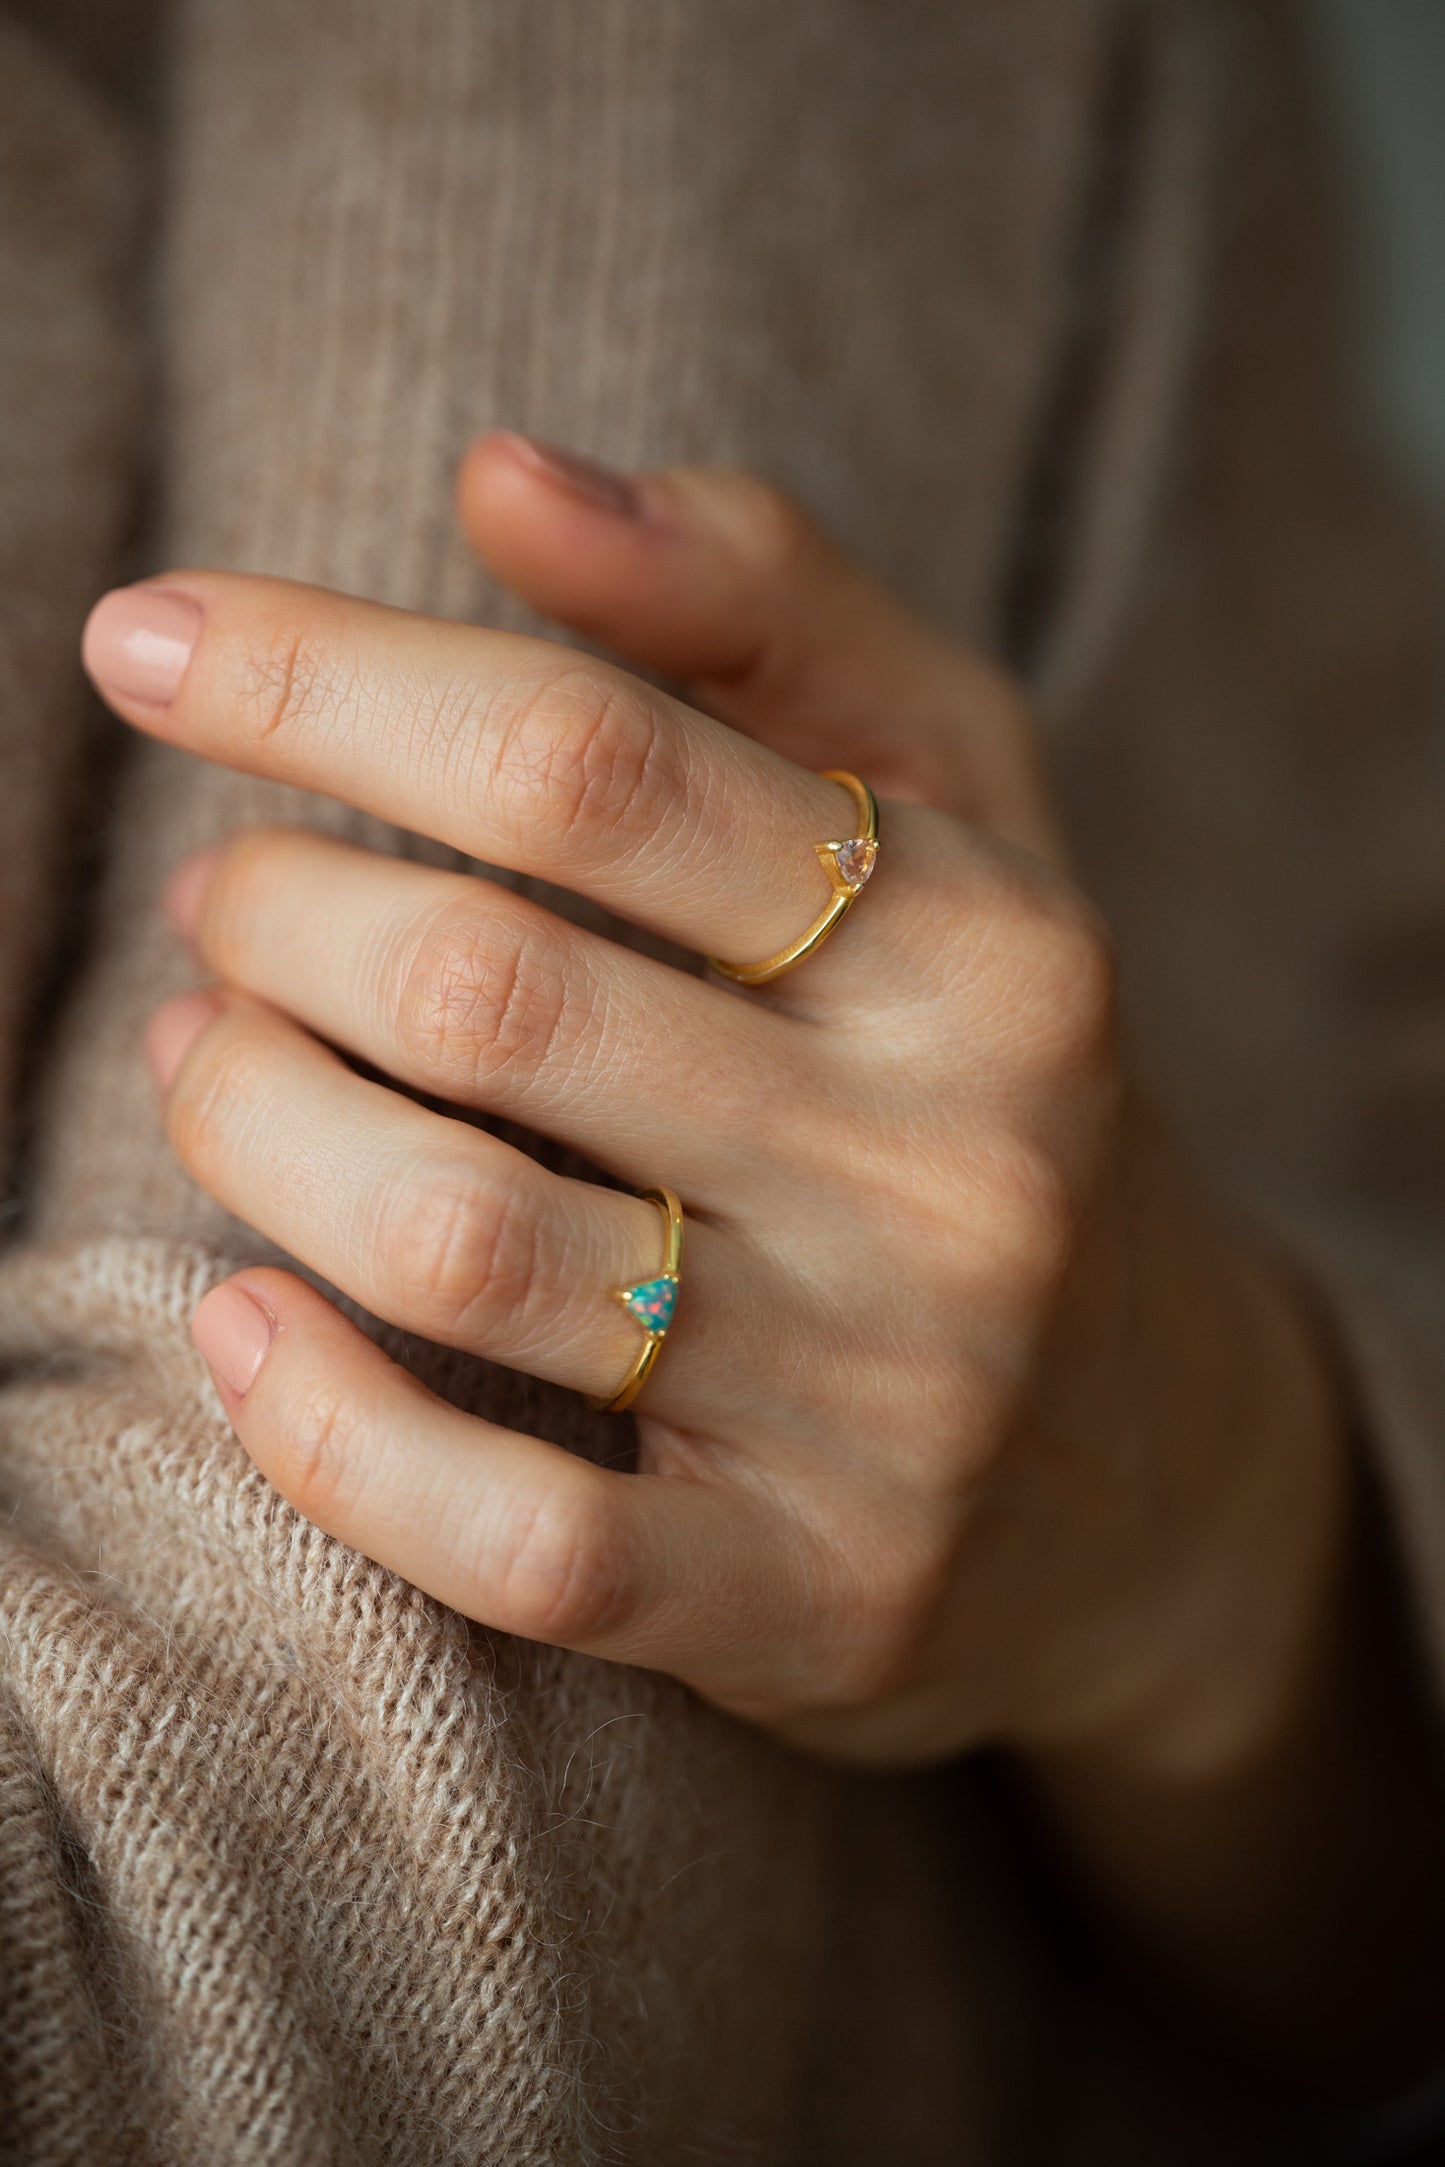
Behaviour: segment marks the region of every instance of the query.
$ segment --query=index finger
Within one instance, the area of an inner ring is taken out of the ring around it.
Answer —
[[[765,955],[792,939],[821,909],[827,884],[812,842],[852,834],[854,817],[841,790],[613,666],[553,642],[432,619],[300,583],[243,575],[188,571],[112,592],[97,604],[85,629],[84,660],[103,697],[126,719],[153,734],[227,765],[340,798],[496,864],[574,889],[686,946],[731,956]]]

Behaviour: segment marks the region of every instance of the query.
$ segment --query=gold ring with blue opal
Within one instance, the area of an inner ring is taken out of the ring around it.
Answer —
[[[595,1412],[622,1412],[632,1404],[645,1383],[657,1359],[674,1315],[678,1291],[683,1238],[683,1211],[677,1194],[665,1185],[639,1192],[643,1200],[658,1206],[666,1227],[663,1267],[656,1275],[628,1286],[613,1288],[613,1296],[642,1327],[645,1337],[635,1359],[618,1390],[612,1395],[588,1399]]]

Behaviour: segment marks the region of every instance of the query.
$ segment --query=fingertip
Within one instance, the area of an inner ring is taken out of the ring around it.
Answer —
[[[240,1288],[270,1318],[274,1337],[286,1339],[293,1356],[310,1372],[339,1365],[347,1369],[360,1360],[365,1369],[376,1363],[390,1367],[390,1360],[358,1324],[345,1314],[329,1295],[295,1271],[272,1265],[248,1265],[223,1284]]]
[[[224,1004],[218,994],[206,991],[182,995],[168,1001],[152,1016],[145,1034],[144,1049],[147,1065],[158,1089],[163,1096],[169,1092],[174,1079],[192,1046],[204,1030],[219,1014]]]
[[[454,505],[464,531],[471,533],[475,519],[485,508],[494,478],[500,478],[503,485],[519,478],[519,470],[508,449],[509,431],[490,431],[473,440],[466,448],[457,464],[454,483]]]
[[[458,469],[457,498],[460,514],[467,529],[489,531],[497,517],[534,507],[554,513],[559,509],[613,522],[637,522],[648,515],[647,497],[640,479],[619,469],[546,440],[509,430],[498,430],[487,433],[469,448]]]
[[[102,594],[89,612],[81,636],[81,664],[102,696],[119,708],[164,709],[170,705],[179,690],[201,631],[203,611],[196,597],[151,579]]]
[[[329,1298],[295,1272],[275,1265],[248,1265],[206,1292],[191,1315],[191,1336],[223,1388],[223,1397],[239,1398],[249,1391],[272,1344],[283,1338],[298,1345],[307,1363],[344,1361],[358,1353],[386,1359]],[[264,1347],[252,1313],[259,1313],[265,1324]],[[227,1351],[233,1345],[240,1350],[239,1368]],[[260,1348],[260,1358],[247,1368],[253,1349]],[[244,1368],[245,1382],[235,1382]]]
[[[191,1337],[227,1402],[241,1402],[254,1384],[279,1329],[276,1312],[261,1297],[258,1289],[241,1278],[232,1278],[210,1289],[192,1313]]]
[[[204,897],[221,850],[220,846],[214,846],[189,856],[174,872],[162,893],[162,911],[173,932],[189,943],[193,943]]]
[[[712,518],[708,470],[669,469],[624,475],[537,439],[499,430],[473,443],[458,468],[458,514],[471,545],[489,568],[542,614],[605,644],[630,663],[683,679],[727,672],[752,643],[754,610],[740,583],[727,530]]]

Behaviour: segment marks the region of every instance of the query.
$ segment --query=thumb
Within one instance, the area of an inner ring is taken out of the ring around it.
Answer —
[[[931,803],[1060,863],[1063,853],[1032,718],[1015,683],[987,659],[953,642],[840,550],[792,501],[746,473],[722,468],[682,468],[625,477],[524,437],[500,432],[481,439],[465,456],[458,479],[459,512],[472,544],[497,575],[548,616],[605,645],[633,665],[683,683],[696,704],[804,766],[855,768],[880,795]]]

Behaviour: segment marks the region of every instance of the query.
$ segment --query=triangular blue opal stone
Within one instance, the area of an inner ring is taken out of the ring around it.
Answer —
[[[619,1291],[624,1307],[650,1332],[658,1334],[665,1332],[671,1322],[676,1302],[678,1281],[670,1276],[660,1276]]]

